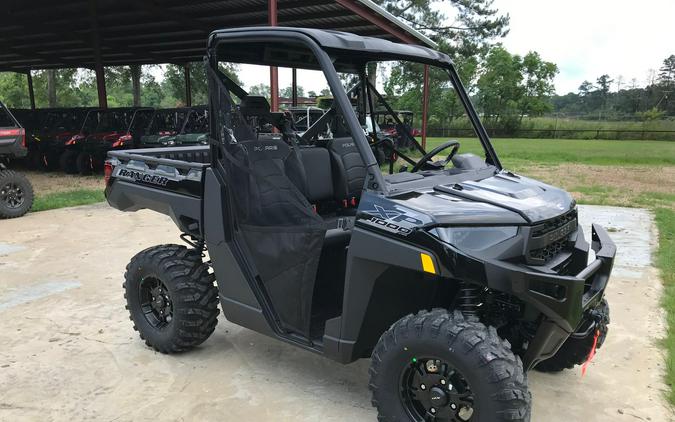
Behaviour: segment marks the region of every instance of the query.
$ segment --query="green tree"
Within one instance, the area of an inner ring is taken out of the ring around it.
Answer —
[[[671,55],[665,59],[661,68],[660,69],[658,79],[659,83],[667,87],[675,87],[675,55]]]
[[[9,107],[14,108],[30,108],[30,103],[28,94],[27,79],[25,74],[10,72],[2,72],[0,75],[0,100]]]
[[[595,86],[590,82],[586,80],[581,83],[578,89],[580,97],[581,96],[587,96],[592,92],[595,90]]]
[[[269,102],[271,97],[270,90],[270,86],[266,84],[262,83],[249,87],[251,88],[248,91],[249,94],[252,95],[264,96]]]
[[[169,98],[177,99],[173,106],[183,106],[186,104],[185,91],[185,75],[183,66],[168,64],[165,69],[164,79],[162,83],[162,87],[167,90]],[[206,70],[202,62],[189,63],[190,69],[190,76],[192,100],[192,104],[196,105],[201,104],[206,104],[208,101],[208,88]],[[221,62],[218,67],[223,73],[237,83],[241,85],[237,75],[239,67],[234,64]]]
[[[508,32],[510,18],[508,14],[501,14],[494,6],[494,0],[449,0],[445,2],[451,4],[456,10],[454,22],[450,23],[448,17],[434,6],[442,0],[375,0],[386,10],[435,41],[441,43],[448,49],[464,53],[460,55],[473,55],[483,46],[491,40],[505,36]],[[446,43],[451,39],[455,44],[451,46]]]
[[[524,94],[520,104],[521,116],[528,115],[538,116],[543,114],[552,110],[551,96],[555,93],[555,88],[553,80],[558,71],[558,67],[553,63],[544,61],[537,52],[530,52],[522,59],[522,72],[524,80]]]
[[[292,86],[288,86],[288,87],[281,89],[279,93],[280,97],[291,98],[292,96]],[[298,85],[297,88],[297,93],[298,97],[303,97],[305,96],[305,92],[303,87]]]
[[[522,84],[523,79],[522,68],[522,60],[520,56],[511,54],[501,46],[495,46],[488,54],[482,66],[482,71],[477,81],[478,95],[478,101],[487,119],[507,129],[514,129],[518,126],[520,113],[520,106],[525,90]]]

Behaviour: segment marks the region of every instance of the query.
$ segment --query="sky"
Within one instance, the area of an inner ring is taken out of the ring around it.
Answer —
[[[675,53],[675,0],[495,0],[494,7],[511,16],[510,31],[506,37],[500,40],[511,53],[523,55],[536,50],[543,59],[557,64],[560,70],[554,81],[558,95],[576,91],[584,79],[593,82],[601,75],[608,74],[615,82],[611,90],[617,90],[619,81],[625,87],[631,86],[634,78],[638,86],[646,85],[651,71],[657,71],[666,57]],[[247,88],[260,83],[269,83],[269,72],[257,66],[243,66],[239,75]],[[327,84],[319,72],[299,71],[298,82],[308,91],[320,92]],[[291,84],[291,70],[281,68],[279,78],[280,89]],[[449,17],[448,23],[453,23],[453,6],[439,6]]]
[[[555,81],[557,93],[575,92],[584,79],[593,82],[601,75],[608,74],[616,81],[622,76],[624,87],[631,85],[631,79],[635,78],[639,86],[645,86],[651,69],[658,70],[665,58],[675,53],[675,0],[518,0],[495,0],[494,6],[511,16],[510,33],[501,41],[510,52],[523,55],[530,51],[537,51],[546,60],[556,63],[560,69]]]

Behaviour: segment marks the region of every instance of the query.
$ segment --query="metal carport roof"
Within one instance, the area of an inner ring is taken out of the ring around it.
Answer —
[[[0,27],[0,71],[26,72],[32,69],[83,67],[93,68],[97,66],[139,64],[182,63],[200,60],[204,55],[207,36],[212,30],[240,26],[261,26],[270,24],[270,0],[8,0],[2,7],[3,23]],[[435,46],[431,40],[403,23],[369,0],[276,0],[277,25],[338,30],[408,43]]]

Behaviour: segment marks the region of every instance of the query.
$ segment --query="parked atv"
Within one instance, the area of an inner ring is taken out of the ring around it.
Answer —
[[[197,106],[191,108],[181,132],[173,138],[173,144],[171,144],[171,140],[165,141],[162,146],[170,146],[174,145],[179,146],[187,146],[206,145],[208,144],[209,120],[208,109],[203,106]]]
[[[141,148],[147,148],[173,146],[177,146],[204,145],[208,144],[208,113],[206,107],[196,106],[189,108],[162,110],[157,110],[150,125],[146,131],[146,135],[141,137]]]
[[[175,142],[168,144],[169,140],[174,140],[176,135],[181,132],[189,113],[190,108],[174,108],[170,109],[163,109],[155,110],[149,121],[148,127],[144,129],[143,134],[140,138],[139,148],[151,148],[169,145],[173,145]]]
[[[0,219],[15,218],[25,215],[32,207],[34,196],[32,185],[25,175],[8,169],[7,164],[14,159],[26,157],[28,152],[26,144],[26,132],[9,110],[0,101]]]
[[[95,109],[83,108],[76,108],[51,109],[47,111],[43,120],[38,135],[39,141],[38,145],[40,168],[50,171],[59,170],[59,158],[63,152],[66,142],[76,135],[80,133],[88,113]]]
[[[140,137],[147,126],[154,110],[150,108],[120,108],[106,110],[100,113],[99,123],[95,130],[79,144],[79,151],[75,162],[78,174],[87,175],[102,170],[107,152],[113,150],[137,148],[140,141]]]
[[[105,111],[102,109],[90,109],[86,112],[78,131],[71,136],[57,136],[51,139],[48,152],[48,162],[53,163],[58,160],[58,168],[62,171],[69,174],[78,174],[77,161],[81,147],[81,143],[86,139],[88,135],[94,131],[99,124],[101,116]]]
[[[214,332],[220,307],[231,322],[343,363],[371,357],[370,386],[379,421],[530,421],[531,404],[525,372],[552,359],[553,369],[581,363],[592,355],[606,333],[609,312],[604,297],[615,255],[615,246],[603,228],[593,223],[590,246],[578,224],[576,203],[567,192],[504,169],[448,55],[430,49],[331,31],[280,27],[233,29],[213,32],[208,39],[207,62],[210,126],[209,146],[111,151],[105,166],[106,196],[111,206],[127,212],[147,208],[171,216],[190,246],[162,245],[145,249],[132,258],[125,272],[124,293],[132,322],[147,345],[162,353],[184,352],[201,344]],[[452,139],[427,152],[418,144],[414,145],[424,154],[418,161],[394,151],[410,165],[404,172],[383,174],[337,72],[347,72],[360,79],[360,104],[373,103],[378,90],[368,82],[369,63],[386,61],[427,64],[445,74],[465,109],[483,149],[482,156],[459,152],[462,145]],[[334,97],[329,110],[299,136],[288,114],[271,112],[266,98],[250,95],[218,69],[222,62],[322,70]],[[337,120],[346,126],[347,136],[318,139],[326,124]],[[271,123],[280,138],[262,137],[253,121]],[[596,255],[588,264],[590,248]]]

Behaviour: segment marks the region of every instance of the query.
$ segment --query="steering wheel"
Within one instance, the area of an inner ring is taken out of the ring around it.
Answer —
[[[435,148],[426,154],[415,164],[411,170],[412,173],[416,172],[420,170],[426,166],[426,167],[438,170],[443,169],[451,160],[455,156],[458,151],[460,147],[460,143],[454,139],[453,141],[449,141]],[[431,159],[437,155],[442,151],[453,146],[452,150],[445,160],[430,163]]]

